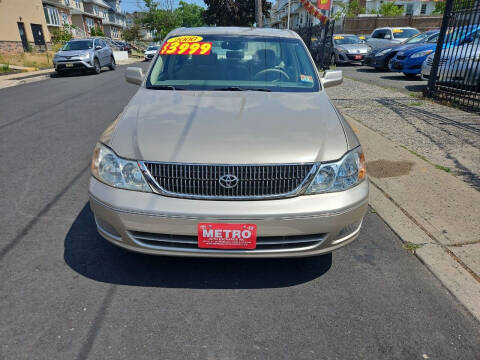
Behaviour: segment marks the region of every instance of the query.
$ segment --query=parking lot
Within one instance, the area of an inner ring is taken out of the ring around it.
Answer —
[[[87,194],[91,153],[100,134],[121,111],[138,87],[124,82],[125,67],[119,66],[115,72],[105,71],[98,75],[75,75],[45,80],[0,90],[0,143],[2,166],[0,170],[2,216],[0,222],[1,305],[0,310],[0,359],[36,358],[101,359],[178,359],[187,358],[232,359],[390,358],[405,359],[480,359],[479,324],[412,253],[403,247],[400,240],[373,210],[368,212],[359,240],[331,255],[293,260],[262,260],[196,259],[147,256],[125,251],[107,242],[97,234]],[[417,92],[423,81],[399,81],[402,75],[375,73],[361,66],[344,66],[345,76],[369,79],[384,87],[402,86],[404,92]]]
[[[338,69],[343,71],[345,77],[382,87],[399,91],[405,93],[405,94],[421,96],[423,91],[427,85],[427,81],[421,79],[420,76],[413,80],[408,78],[401,73],[377,70],[371,67],[363,66],[359,64],[352,64],[350,65],[341,65],[337,66]]]

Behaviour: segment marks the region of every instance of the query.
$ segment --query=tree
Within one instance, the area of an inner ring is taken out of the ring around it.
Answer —
[[[197,27],[206,25],[203,19],[203,14],[204,10],[202,7],[195,4],[190,4],[184,1],[180,1],[179,6],[175,11],[181,20],[181,26],[186,27]]]
[[[163,38],[172,30],[182,25],[181,19],[177,13],[176,14],[173,8],[173,0],[164,0],[162,6],[158,1],[152,0],[144,0],[145,11],[142,14],[139,19],[140,23],[147,29],[156,35],[156,40]]]
[[[436,2],[435,3],[435,7],[433,12],[432,13],[432,14],[439,15],[443,15],[445,8],[446,2],[444,1],[438,1]]]
[[[395,5],[394,1],[387,1],[383,3],[382,3],[378,11],[379,12],[371,12],[373,13],[377,13],[384,16],[402,16],[404,12],[403,8],[404,7]]]
[[[348,3],[343,3],[339,4],[340,8],[338,12],[334,14],[334,18],[337,20],[342,17],[346,16],[347,17],[354,17],[365,13],[365,7],[362,7],[359,0],[353,0]]]
[[[252,26],[255,22],[255,0],[203,0],[207,6],[207,8],[202,15],[206,23],[210,25],[223,26]],[[264,0],[262,0],[262,14],[268,17],[271,9],[271,3]]]
[[[133,42],[138,40],[142,38],[141,37],[140,31],[141,29],[140,25],[135,23],[130,27],[124,29],[122,33],[122,37],[125,41],[129,42]]]
[[[91,36],[104,37],[105,35],[103,31],[100,27],[96,26],[90,30],[90,34]]]

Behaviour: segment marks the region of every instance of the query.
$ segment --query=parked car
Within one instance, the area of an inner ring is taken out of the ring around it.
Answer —
[[[472,43],[466,44],[457,48],[445,55],[440,57],[437,73],[437,78],[440,83],[451,85],[460,85],[478,91],[480,87],[480,51],[479,40],[477,40]],[[421,74],[422,79],[428,80],[430,76],[431,67],[433,64],[434,53],[431,53],[426,59],[422,65]]]
[[[159,50],[160,48],[160,46],[150,46],[145,50],[144,55],[144,60],[147,61],[152,60]]]
[[[299,35],[287,30],[257,28],[207,27],[177,29],[167,35],[167,39],[145,76],[140,68],[127,68],[126,81],[141,85],[121,115],[104,133],[94,150],[89,195],[98,231],[106,239],[123,248],[143,253],[188,256],[233,257],[285,257],[314,255],[328,253],[351,242],[358,236],[368,204],[368,184],[363,151],[352,129],[329,101],[325,88],[342,83],[342,71],[326,71],[321,78],[312,58]],[[226,50],[226,57],[217,56]]]
[[[352,34],[337,34],[333,36],[333,46],[334,44],[332,55],[331,64],[343,64],[355,62],[363,62],[364,57],[366,56],[371,49],[372,48],[357,36]]]
[[[119,49],[122,51],[128,51],[126,52],[131,53],[132,48],[131,45],[126,42],[120,41],[116,42],[119,44]]]
[[[421,44],[435,42],[438,40],[439,30],[431,30],[421,33],[417,34],[408,39],[400,44],[395,44],[391,46],[384,48],[378,48],[374,49],[365,57],[364,61],[364,65],[368,66],[373,67],[380,70],[387,70],[390,68],[388,66],[391,59],[395,56],[398,51],[403,51]]]
[[[404,27],[384,27],[375,29],[370,36],[366,41],[372,48],[387,47],[392,45],[401,43],[406,40],[421,32],[417,28]]]
[[[60,75],[73,70],[91,71],[98,75],[101,71],[101,68],[107,66],[112,70],[115,70],[116,64],[112,49],[108,45],[103,39],[97,38],[93,38],[89,39],[78,39],[69,41],[54,55],[53,62],[56,72]]]

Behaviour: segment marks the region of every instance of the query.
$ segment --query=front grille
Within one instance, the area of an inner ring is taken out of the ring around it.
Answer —
[[[166,249],[175,249],[185,251],[193,251],[198,249],[198,236],[176,235],[139,232],[130,231],[129,234],[135,241],[141,245]],[[318,245],[326,239],[327,234],[322,233],[320,234],[288,236],[257,237],[256,246],[256,250],[248,250],[254,252],[260,250],[271,250],[271,251],[288,249],[293,250],[301,248],[309,247]],[[221,251],[223,250],[208,249],[208,251]]]
[[[253,165],[220,165],[198,164],[165,163],[143,162],[144,169],[148,172],[147,177],[152,177],[160,193],[179,197],[212,199],[235,199],[270,198],[292,196],[305,184],[309,177],[314,171],[314,164]],[[220,178],[225,175],[231,175],[239,180],[230,183],[231,187],[227,188],[221,185]]]
[[[397,59],[400,60],[402,60],[406,58],[406,56],[402,55],[397,55]]]

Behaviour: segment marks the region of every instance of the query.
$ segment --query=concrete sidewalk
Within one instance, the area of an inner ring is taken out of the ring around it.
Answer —
[[[480,320],[480,194],[476,187],[475,177],[480,173],[480,162],[476,162],[480,153],[475,129],[480,129],[480,117],[434,103],[408,98],[403,94],[370,85],[348,80],[341,86],[328,91],[329,95],[358,135],[366,154],[368,175],[372,184],[370,204],[400,237],[406,250],[412,251],[460,301],[476,318]],[[453,148],[456,156],[469,165],[469,177],[461,172],[454,175],[453,171],[447,172],[446,163],[456,169],[458,164],[451,164]],[[417,112],[425,119],[431,119],[422,125],[422,132],[413,118]],[[469,142],[461,144],[460,140],[466,131],[474,135],[466,138]],[[415,102],[415,110],[412,114],[408,108],[411,101]],[[396,103],[403,111],[392,110],[391,103]],[[445,134],[439,125],[449,126]],[[418,154],[419,148],[424,154]]]

